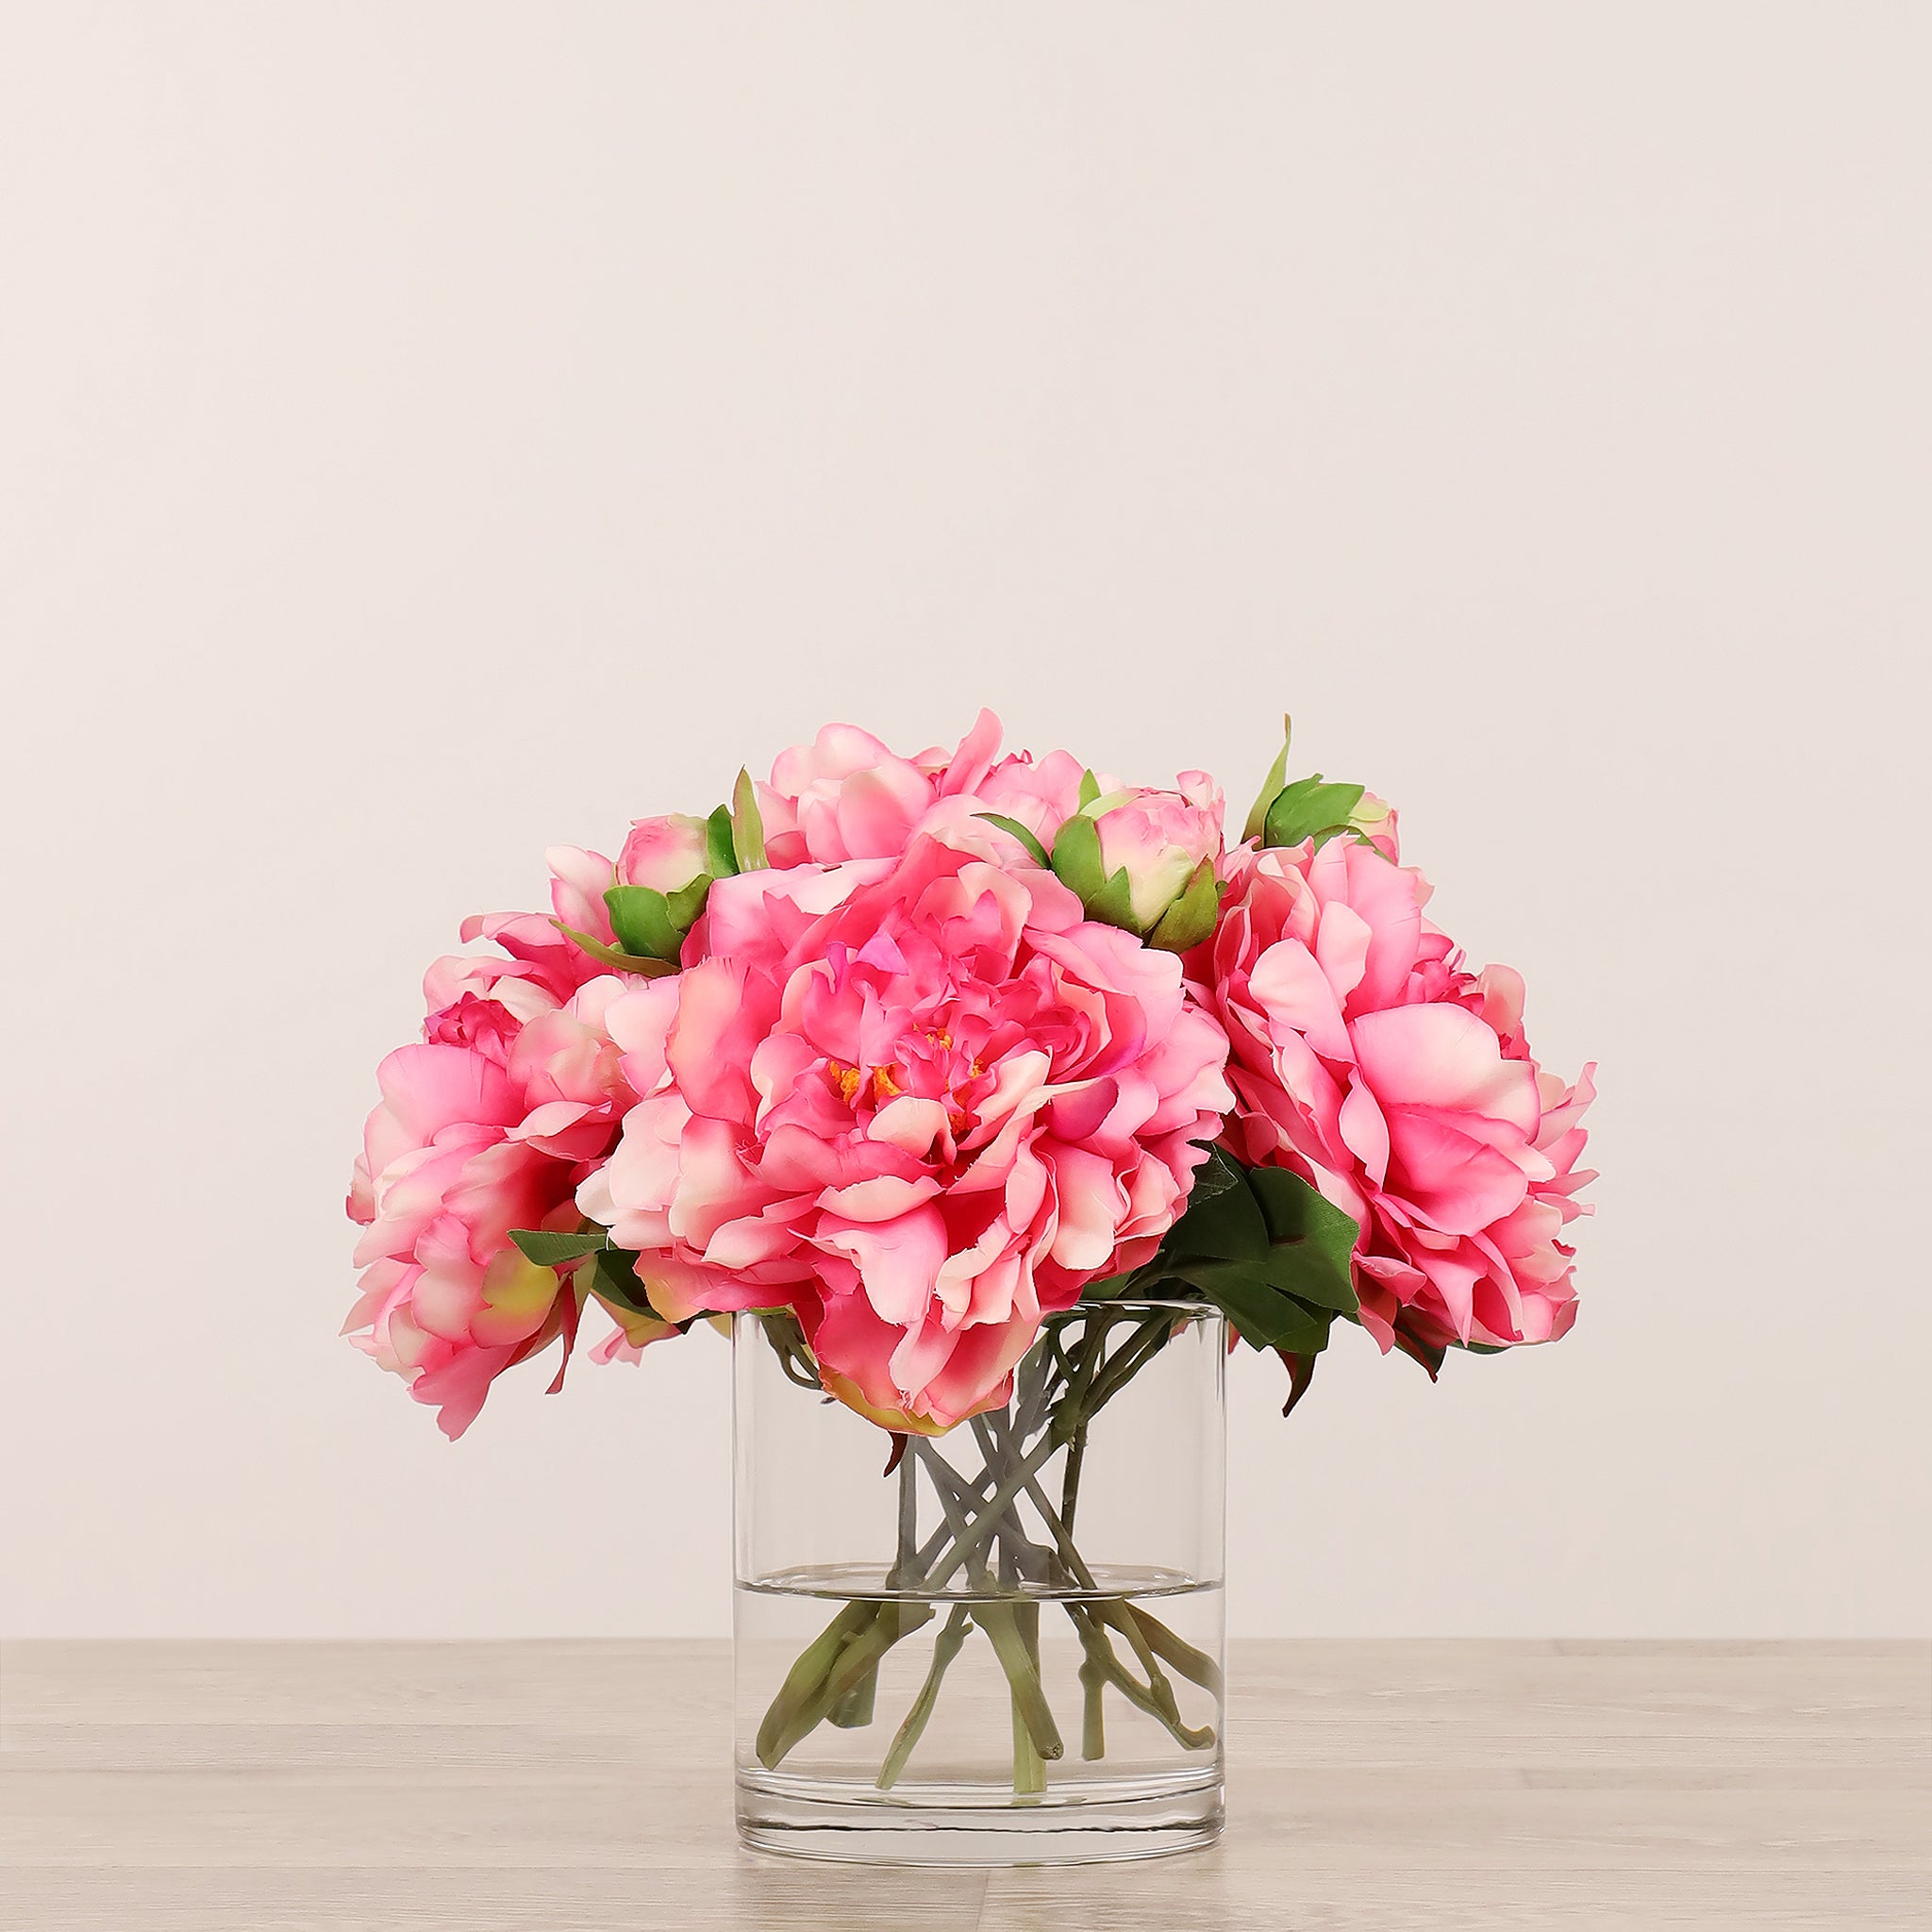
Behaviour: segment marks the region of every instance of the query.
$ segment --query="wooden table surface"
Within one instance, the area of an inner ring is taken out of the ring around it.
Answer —
[[[735,1844],[728,1774],[728,1646],[716,1643],[17,1643],[0,1647],[0,1923],[14,1932],[322,1932],[675,1931],[720,1926],[934,1932],[1226,1927],[1765,1927],[1932,1928],[1932,1645],[1923,1643],[1255,1642],[1234,1645],[1227,1835],[1218,1850],[1136,1865],[989,1874],[867,1870],[750,1857]]]

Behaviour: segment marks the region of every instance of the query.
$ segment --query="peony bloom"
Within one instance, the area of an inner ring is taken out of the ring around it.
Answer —
[[[1555,1339],[1574,1321],[1571,1252],[1560,1234],[1583,1209],[1572,1197],[1592,1175],[1576,1168],[1586,1138],[1578,1121],[1593,1093],[1590,1068],[1572,1088],[1538,1067],[1521,1035],[1522,981],[1506,968],[1473,975],[1421,910],[1430,890],[1418,874],[1350,837],[1323,844],[1238,854],[1223,922],[1209,948],[1192,958],[1231,1041],[1230,1075],[1240,1099],[1228,1141],[1250,1164],[1280,1163],[1301,1174],[1362,1224],[1356,1257],[1362,1322],[1385,1350],[1395,1344],[1424,1354],[1453,1342],[1498,1345]]]
[[[769,864],[777,868],[902,856],[923,834],[990,858],[1010,851],[1007,835],[997,832],[979,815],[991,812],[1013,818],[1049,847],[1060,824],[1078,810],[1085,768],[1067,751],[1056,751],[1038,760],[1025,753],[998,757],[1003,728],[994,713],[984,709],[957,749],[933,748],[909,758],[900,758],[872,735],[850,725],[827,725],[811,744],[786,751],[774,762],[771,782],[757,787]]]
[[[382,1100],[369,1118],[347,1207],[365,1230],[356,1251],[362,1290],[344,1327],[363,1351],[409,1381],[416,1399],[436,1405],[443,1432],[454,1439],[473,1421],[494,1376],[563,1335],[567,1353],[575,1329],[579,1300],[556,1272],[529,1263],[508,1240],[511,1228],[576,1227],[575,1188],[611,1144],[632,1099],[603,1018],[621,985],[608,975],[558,992],[563,964],[540,939],[548,923],[505,914],[495,923],[499,937],[526,955],[505,960],[456,956],[437,962],[425,981],[431,1007],[421,1043],[397,1048],[377,1070]]]
[[[1222,793],[1208,774],[1184,772],[1175,791],[1119,787],[1111,778],[1092,777],[1070,753],[998,755],[1002,728],[993,714],[985,710],[955,752],[938,748],[903,759],[872,736],[850,725],[827,725],[813,743],[780,754],[770,784],[758,787],[769,863],[776,868],[901,856],[923,835],[988,858],[1010,861],[1017,846],[1010,827],[997,828],[988,819],[1009,820],[1049,851],[1069,821],[1084,814],[1097,826],[1084,860],[1071,871],[1056,858],[1094,916],[1147,935],[1199,874],[1210,881],[1224,845]],[[1127,903],[1115,906],[1102,889],[1121,872],[1127,874]],[[1212,919],[1212,895],[1204,900],[1203,916]]]
[[[1087,1282],[1148,1259],[1183,1206],[1203,1150],[1230,1103],[1222,1029],[1188,1000],[1177,959],[1084,917],[1078,900],[1050,874],[1029,864],[1009,870],[932,838],[915,837],[908,852],[749,874],[718,882],[693,941],[708,952],[678,976],[637,985],[612,1003],[607,1018],[638,1102],[609,1161],[580,1187],[578,1206],[633,1250],[654,1307],[672,1322],[707,1310],[787,1306],[798,1310],[833,1392],[891,1426],[938,1430],[1005,1398],[1009,1372],[1034,1338],[1041,1311],[1070,1307]],[[841,795],[819,800],[841,840],[885,843],[886,815],[865,822]],[[820,739],[821,774],[848,761]]]
[[[998,722],[989,710],[981,712],[973,731],[952,756],[936,749],[910,759],[900,757],[869,733],[849,724],[827,724],[811,743],[779,754],[769,783],[757,788],[768,861],[774,867],[896,857],[905,852],[914,836],[943,811],[942,801],[969,791],[990,766],[1001,735]]]

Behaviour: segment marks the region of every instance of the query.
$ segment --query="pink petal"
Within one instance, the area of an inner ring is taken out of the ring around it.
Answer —
[[[670,1204],[669,1224],[673,1235],[701,1252],[724,1222],[758,1213],[771,1193],[751,1176],[739,1154],[739,1130],[729,1123],[695,1116],[686,1124],[679,1142],[676,1191]]]
[[[941,1101],[907,1094],[894,1098],[875,1113],[866,1128],[867,1139],[890,1143],[916,1157],[925,1158],[936,1141],[949,1130],[947,1108]]]
[[[1316,939],[1316,958],[1339,1005],[1343,1007],[1361,981],[1373,935],[1371,925],[1348,905],[1339,902],[1324,908]]]
[[[1070,1270],[1103,1268],[1112,1256],[1127,1203],[1111,1160],[1084,1149],[1056,1144],[1050,1159],[1058,1209],[1058,1226],[1050,1253],[1052,1259]]]
[[[939,1210],[928,1204],[885,1223],[842,1222],[828,1216],[821,1222],[814,1237],[820,1246],[849,1257],[858,1267],[864,1292],[881,1318],[906,1327],[923,1320],[947,1251],[946,1225]]]
[[[1503,1058],[1495,1034],[1475,1016],[1453,1005],[1438,1003],[1395,1008],[1363,1015],[1351,1025],[1357,1061],[1385,1108],[1393,1105],[1417,1105],[1476,1112],[1515,1124],[1526,1135],[1534,1134],[1541,1115],[1533,1065]]]
[[[385,1103],[399,1126],[421,1144],[450,1124],[474,1124],[507,1127],[515,1124],[523,1110],[504,1067],[464,1046],[427,1043],[405,1046],[391,1053],[378,1066],[378,1081]]]
[[[941,1183],[929,1174],[911,1178],[884,1174],[851,1185],[824,1190],[817,1198],[817,1204],[828,1213],[851,1221],[877,1223],[894,1220],[941,1193]]]
[[[1342,1141],[1359,1161],[1371,1180],[1379,1188],[1386,1180],[1391,1150],[1389,1125],[1373,1093],[1357,1074],[1351,1077],[1350,1089],[1338,1115],[1338,1131]]]
[[[1528,1182],[1521,1168],[1506,1155],[1459,1130],[1449,1119],[1422,1108],[1393,1108],[1387,1112],[1392,1172],[1399,1170],[1399,1184],[1391,1184],[1441,1231],[1471,1235],[1514,1209],[1525,1197]]]
[[[1271,1037],[1279,1042],[1290,1031],[1305,1038],[1315,1052],[1331,1060],[1345,1062],[1353,1058],[1348,1032],[1334,991],[1312,953],[1296,941],[1285,941],[1268,948],[1256,962],[1250,976],[1251,994],[1267,1015]]]

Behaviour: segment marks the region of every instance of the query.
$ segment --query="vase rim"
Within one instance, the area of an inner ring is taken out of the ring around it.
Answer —
[[[1077,1302],[1062,1309],[1043,1311],[1041,1318],[1042,1324],[1077,1318],[1104,1309],[1144,1311],[1171,1310],[1178,1316],[1224,1319],[1224,1311],[1214,1303],[1201,1299],[1157,1294],[1123,1294]]]

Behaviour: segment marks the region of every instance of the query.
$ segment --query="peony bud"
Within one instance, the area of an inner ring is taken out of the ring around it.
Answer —
[[[1242,841],[1257,841],[1262,847],[1293,847],[1312,839],[1317,849],[1331,838],[1351,834],[1392,861],[1397,858],[1396,818],[1392,808],[1358,785],[1326,781],[1320,773],[1290,783],[1286,779],[1292,721],[1284,717],[1284,743],[1250,811],[1242,834]]]
[[[676,965],[680,961],[684,939],[703,910],[713,876],[709,869],[710,836],[707,822],[682,813],[636,821],[615,866],[616,882],[603,895],[610,924],[623,952],[635,958]]]
[[[1124,790],[1093,798],[1058,828],[1050,858],[1054,871],[1080,898],[1090,917],[1119,926],[1171,950],[1186,950],[1211,931],[1218,902],[1215,874],[1223,850],[1222,793],[1206,773],[1182,773],[1178,791]]]
[[[708,870],[706,821],[687,815],[675,813],[635,821],[614,869],[619,884],[649,888],[667,897],[684,890]]]
[[[1120,804],[1099,799],[1094,807],[1103,874],[1108,879],[1124,870],[1133,919],[1141,934],[1150,933],[1186,891],[1205,862],[1211,868],[1222,853],[1222,797],[1220,790],[1205,773],[1182,773],[1177,791],[1144,790],[1127,793]]]

